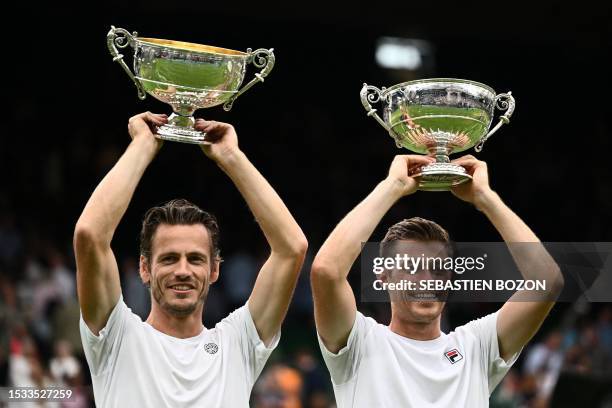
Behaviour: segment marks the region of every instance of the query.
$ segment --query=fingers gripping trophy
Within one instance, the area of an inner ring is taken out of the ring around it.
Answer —
[[[400,83],[387,89],[364,84],[360,94],[362,103],[368,114],[384,127],[395,140],[397,146],[434,157],[436,162],[422,167],[412,176],[419,181],[418,189],[426,191],[445,191],[468,181],[472,178],[463,167],[450,161],[449,154],[465,151],[474,146],[477,152],[481,151],[486,140],[504,124],[507,124],[515,108],[515,101],[510,92],[498,94],[488,86],[477,82],[459,79],[433,78]],[[495,108],[506,111],[500,118],[499,122],[489,131]],[[371,104],[383,104],[383,117],[381,118]]]
[[[118,62],[137,87],[139,99],[144,99],[147,94],[172,106],[173,112],[167,123],[159,128],[156,135],[159,139],[196,144],[206,144],[205,133],[194,129],[195,121],[193,114],[198,109],[211,107],[223,104],[224,110],[229,111],[237,98],[258,82],[263,82],[274,66],[275,60],[273,49],[249,49],[245,52],[186,42],[141,37],[135,32],[131,33],[124,29],[112,26],[107,36],[107,45],[114,61]],[[261,69],[250,82],[240,88],[243,81],[248,63]],[[120,50],[129,46],[134,49],[133,60],[134,73],[128,67]]]

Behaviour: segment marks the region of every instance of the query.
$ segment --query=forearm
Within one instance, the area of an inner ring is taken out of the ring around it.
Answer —
[[[541,243],[535,234],[501,199],[495,192],[490,191],[481,200],[478,206],[484,213],[500,234],[507,244],[524,279],[543,280],[547,281],[547,291],[557,293],[563,283],[563,278],[556,263]]]
[[[477,206],[486,216],[503,238],[505,242],[540,242],[537,236],[531,230],[502,200],[496,192],[492,191],[488,191],[479,198]]]
[[[293,257],[305,253],[306,239],[301,229],[279,196],[268,182],[248,159],[242,151],[237,149],[224,156],[223,160],[218,163],[219,167],[228,175],[242,195],[257,221],[269,244],[274,255]]]
[[[157,148],[153,140],[133,140],[116,164],[98,185],[86,205],[77,223],[77,234],[80,229],[86,230],[88,235],[105,244],[110,244],[113,234],[126,210],[134,192],[146,168],[154,158]]]
[[[359,204],[339,223],[322,246],[317,255],[313,267],[313,273],[322,272],[333,275],[331,278],[338,279],[344,279],[348,274],[352,265],[361,251],[361,244],[367,241],[385,214],[402,195],[402,187],[401,182],[389,179],[385,179]]]
[[[518,291],[500,308],[497,324],[498,344],[501,357],[506,361],[523,347],[535,334],[554,305],[559,293],[563,286],[563,278],[556,263],[533,232],[514,212],[509,209],[495,193],[491,193],[483,205],[479,206],[500,233],[507,244],[510,252],[523,278],[527,280],[544,280],[546,284],[546,290],[538,293],[526,290]]]

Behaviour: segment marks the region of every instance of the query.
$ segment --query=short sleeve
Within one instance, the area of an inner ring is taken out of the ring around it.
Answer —
[[[95,335],[86,324],[81,313],[79,323],[81,339],[83,346],[85,355],[92,375],[98,375],[102,373],[112,366],[116,360],[125,331],[127,325],[126,323],[131,314],[131,310],[127,307],[121,295],[118,301],[111,313],[104,328],[100,330],[99,335]]]
[[[336,353],[333,353],[326,348],[318,332],[317,334],[318,340],[324,360],[330,373],[332,381],[335,385],[341,385],[351,380],[356,373],[359,366],[362,352],[362,346],[369,330],[377,324],[373,319],[365,317],[363,314],[357,311],[354,323],[348,338],[346,346],[341,349]]]
[[[498,312],[496,312],[468,323],[463,327],[474,334],[480,343],[481,356],[484,363],[488,381],[489,393],[490,395],[515,362],[520,354],[521,349],[506,361],[500,356],[497,329],[497,324]]]
[[[251,388],[257,379],[271,354],[278,344],[280,339],[281,331],[277,332],[267,347],[260,337],[258,333],[247,303],[241,307],[237,309],[224,319],[218,323],[217,328],[223,328],[223,326],[231,326],[232,332],[236,334],[247,372],[247,378],[249,378]]]

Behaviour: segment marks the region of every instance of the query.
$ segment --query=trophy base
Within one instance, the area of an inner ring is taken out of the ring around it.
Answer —
[[[207,144],[205,139],[206,133],[198,131],[194,129],[180,126],[170,125],[162,125],[158,130],[156,136],[158,138],[164,140],[193,144]]]
[[[462,166],[450,163],[434,163],[421,168],[419,173],[413,176],[419,183],[418,190],[425,191],[448,191],[453,187],[464,183],[472,179],[471,177]]]

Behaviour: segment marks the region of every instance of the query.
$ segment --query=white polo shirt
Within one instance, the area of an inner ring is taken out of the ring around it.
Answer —
[[[378,323],[357,311],[355,322],[345,347],[335,354],[326,349],[320,337],[319,342],[325,362],[330,372],[338,408],[359,407],[387,407],[391,408],[402,407],[428,408],[451,407],[488,407],[491,393],[518,357],[518,352],[506,363],[499,355],[496,325],[497,313],[472,321],[450,333],[428,341],[419,341],[404,337],[391,331],[389,327]]]
[[[280,338],[280,332],[274,337],[270,347],[266,347],[259,337],[247,305],[242,306],[220,322],[212,329],[205,329],[195,337],[183,339],[173,337],[158,331],[131,312],[121,297],[112,312],[106,325],[96,337],[80,317],[80,329],[83,346],[92,377],[95,401],[98,408],[121,407],[248,407],[252,387]]]

